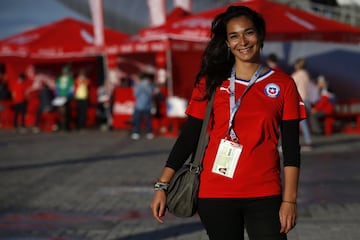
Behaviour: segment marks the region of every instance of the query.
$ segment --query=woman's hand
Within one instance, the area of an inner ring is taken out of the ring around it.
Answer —
[[[165,214],[166,210],[166,192],[162,190],[157,190],[154,192],[154,196],[150,206],[152,210],[153,217],[160,223],[164,223],[164,221],[162,219],[162,218]]]
[[[162,218],[165,214],[166,210],[166,194],[165,190],[167,189],[168,184],[175,173],[174,169],[167,167],[166,166],[163,170],[157,183],[164,185],[165,189],[161,189],[155,190],[153,199],[150,205],[150,206],[152,210],[153,217],[160,223],[164,223],[162,219]]]
[[[281,228],[280,232],[283,233],[288,233],[291,229],[295,227],[296,223],[297,211],[296,203],[284,202],[282,202],[279,213]]]

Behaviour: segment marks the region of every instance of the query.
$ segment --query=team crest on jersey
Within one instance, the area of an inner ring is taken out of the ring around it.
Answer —
[[[271,83],[266,85],[264,91],[267,96],[273,98],[278,97],[280,93],[280,88],[277,84],[273,83]]]

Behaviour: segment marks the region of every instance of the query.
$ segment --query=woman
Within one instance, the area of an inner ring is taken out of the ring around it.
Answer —
[[[286,234],[295,226],[296,216],[296,206],[300,159],[299,134],[299,120],[305,117],[305,110],[293,79],[281,72],[272,70],[266,67],[261,68],[260,53],[265,37],[265,22],[261,16],[249,8],[242,6],[230,6],[227,11],[217,16],[212,23],[212,36],[203,56],[201,68],[195,82],[195,86],[187,111],[188,119],[171,152],[168,160],[159,178],[151,205],[153,217],[162,224],[166,206],[166,187],[175,172],[195,149],[206,107],[207,101],[213,90],[215,95],[209,143],[204,156],[199,193],[198,213],[210,239],[213,240],[244,239],[244,227],[251,239],[286,239]],[[284,167],[284,186],[283,190],[280,175],[280,159],[277,147],[280,131],[283,141]],[[231,156],[226,160],[222,156],[224,150]],[[222,166],[222,162],[226,162],[226,167]],[[240,106],[236,103],[241,98]]]
[[[310,91],[311,83],[310,76],[307,70],[306,69],[306,62],[304,58],[300,58],[295,61],[294,66],[294,71],[291,76],[293,78],[296,85],[299,93],[303,101],[304,101],[305,107],[307,114],[311,113],[310,112],[311,107],[310,96]],[[302,133],[304,141],[304,145],[302,147],[303,150],[312,150],[312,140],[311,136],[310,127],[307,119],[303,119],[305,120],[300,121],[300,129]]]

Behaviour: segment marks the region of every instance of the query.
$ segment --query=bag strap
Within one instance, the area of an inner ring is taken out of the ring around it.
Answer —
[[[193,159],[192,165],[196,166],[200,166],[201,164],[202,159],[209,140],[208,137],[207,130],[210,117],[212,111],[214,96],[215,95],[214,92],[212,92],[209,99],[206,110],[205,117],[203,121],[200,135],[196,150],[195,156]]]

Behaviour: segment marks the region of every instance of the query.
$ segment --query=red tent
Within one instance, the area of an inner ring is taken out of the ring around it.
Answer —
[[[92,73],[94,79],[97,79],[99,74],[98,66],[103,65],[100,58],[104,55],[117,52],[116,45],[128,38],[128,35],[117,31],[105,28],[104,31],[104,46],[98,47],[94,45],[93,28],[92,24],[69,18],[68,18],[48,24],[35,29],[29,30],[1,40],[0,43],[0,63],[5,65],[6,71],[10,81],[15,78],[20,72],[24,71],[27,65],[32,64],[36,64],[38,69],[45,69],[47,73],[56,74],[60,73],[62,66],[69,63],[74,63],[75,66],[88,68]]]
[[[85,22],[69,18],[65,18],[65,19],[31,30],[20,33],[4,39],[0,41],[0,56],[16,56],[38,58],[53,58],[79,56],[90,56],[101,53],[104,50],[94,45],[93,26]],[[127,35],[117,31],[105,28],[104,31],[105,49],[117,44],[121,41],[127,39]]]
[[[267,41],[282,41],[303,40],[326,41],[335,42],[360,43],[360,28],[358,28],[329,19],[300,10],[291,7],[287,5],[278,3],[268,0],[243,0],[231,5],[242,5],[247,6],[260,13],[265,19],[267,26]],[[179,39],[193,41],[207,41],[209,38],[209,31],[213,18],[217,15],[225,11],[229,5],[214,9],[189,16],[169,24],[167,28],[168,37],[175,39]]]
[[[176,17],[162,26],[143,29],[134,37],[130,40],[121,44],[118,49],[120,54],[129,56],[130,57],[136,55],[140,59],[142,54],[146,54],[153,53],[153,63],[156,63],[156,57],[158,52],[163,52],[168,51],[167,56],[171,56],[171,60],[166,61],[171,64],[172,84],[172,89],[170,89],[175,95],[182,96],[189,96],[188,90],[192,88],[191,84],[184,84],[184,82],[192,81],[199,65],[200,57],[205,45],[209,38],[211,22],[215,16],[225,11],[229,5],[194,14],[180,14],[182,9],[174,11]],[[266,41],[322,41],[346,43],[360,43],[360,29],[329,19],[322,17],[282,4],[267,0],[245,0],[231,4],[234,5],[245,5],[261,13],[265,19],[267,26],[267,34]]]
[[[169,95],[189,99],[196,74],[199,69],[201,56],[204,48],[209,39],[210,29],[211,23],[215,16],[225,11],[229,5],[225,6],[196,14],[185,16],[177,15],[178,17],[162,26],[149,28],[141,30],[136,36],[127,42],[123,42],[118,49],[121,56],[131,60],[144,61],[153,65],[163,65],[157,63],[158,56],[164,56],[166,51],[166,66],[169,75],[168,82]],[[236,2],[232,5],[245,5],[261,13],[265,19],[267,26],[267,36],[266,41],[323,41],[347,43],[360,43],[360,29],[328,19],[282,4],[277,3],[267,0],[249,0]],[[130,69],[121,62],[119,65],[120,69]]]
[[[142,38],[142,40],[146,40],[148,41],[152,39],[154,37],[155,40],[159,40],[159,35],[160,37],[161,38],[166,37],[168,27],[173,23],[182,19],[187,16],[190,16],[191,14],[192,13],[188,12],[180,7],[175,7],[166,17],[166,23],[162,25],[158,26],[145,28],[141,29],[136,37]]]
[[[169,79],[168,83],[169,94],[188,98],[192,88],[192,85],[182,84],[182,80],[186,79],[187,82],[191,82],[195,79],[195,74],[199,67],[199,59],[205,47],[206,42],[194,42],[183,40],[170,39],[167,35],[168,26],[192,14],[179,7],[172,10],[167,16],[167,20],[166,24],[160,26],[141,29],[138,34],[119,44],[118,52],[122,58],[126,58],[127,64],[123,59],[119,64],[119,68],[126,71],[131,74],[140,71],[135,67],[128,65],[132,62],[141,62],[144,64],[149,64],[161,68],[168,68]],[[181,70],[186,69],[186,71]]]
[[[65,19],[45,25],[35,29],[23,32],[1,40],[0,43],[0,65],[5,65],[7,79],[10,83],[15,80],[20,73],[25,71],[29,65],[33,65],[38,73],[53,78],[59,75],[64,65],[70,65],[74,76],[78,74],[81,68],[85,70],[92,83],[91,98],[96,93],[95,88],[104,81],[105,75],[105,56],[116,52],[117,44],[129,37],[127,35],[117,31],[105,28],[104,31],[104,46],[94,46],[93,28],[92,24],[69,18]],[[28,113],[32,105],[37,106],[29,102]],[[33,122],[32,118],[28,121]]]

